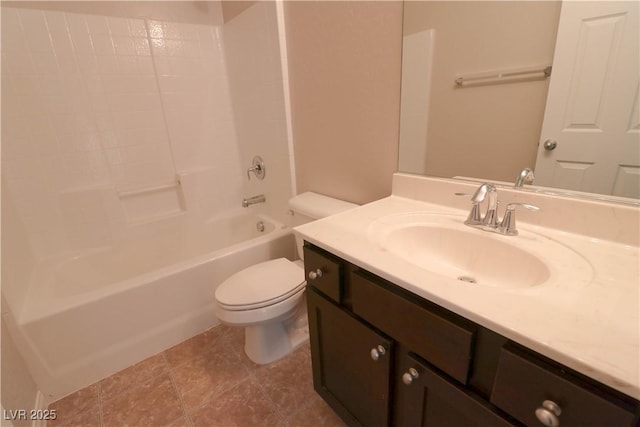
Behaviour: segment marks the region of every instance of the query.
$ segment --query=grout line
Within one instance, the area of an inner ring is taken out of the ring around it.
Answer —
[[[191,419],[190,415],[187,411],[182,396],[175,380],[172,367],[168,360],[166,356],[166,351],[162,353],[162,357],[166,364],[169,378],[173,388],[178,398],[182,413],[186,423],[188,427],[193,427],[193,423]]]
[[[202,410],[219,397],[232,391],[243,383],[247,381],[251,381],[251,377],[247,376],[229,387],[218,392],[213,395],[207,400],[203,402],[192,410],[191,412],[195,413]],[[190,412],[189,414],[189,418],[191,418]]]
[[[314,401],[319,397],[317,394],[314,394],[305,402],[301,405],[294,411],[290,414],[287,420],[293,418],[300,413],[304,411],[308,408],[313,405]]]
[[[186,412],[189,417],[189,421],[192,422],[191,418],[191,414],[199,411],[206,407],[213,401],[223,395],[231,391],[247,380],[255,380],[252,382],[257,383],[252,374],[257,369],[248,367],[244,362],[240,362],[241,367],[247,375],[229,386],[220,390],[213,394],[207,399],[190,411],[190,412],[186,410],[186,406],[184,406]],[[221,339],[219,343],[221,351],[225,352],[227,356],[232,357],[241,358],[246,357],[243,353],[239,354],[235,349],[230,340],[234,337],[230,336],[233,330],[229,329],[223,332],[223,339]],[[184,366],[188,362],[184,362],[177,366]],[[206,355],[200,355],[199,357],[206,357]],[[259,391],[263,392],[262,387]],[[220,327],[221,325],[213,327]]]
[[[275,412],[278,416],[282,422],[288,425],[288,420],[283,413],[280,407],[275,402],[271,397],[271,396],[263,387],[261,382],[255,377],[254,372],[250,372],[250,377],[253,381],[253,382],[258,388],[262,394],[264,398],[268,401],[271,407]]]
[[[105,426],[104,417],[103,405],[102,392],[102,383],[100,380],[97,384],[98,409],[100,426]]]
[[[201,410],[207,406],[213,401],[223,395],[231,391],[237,387],[244,382],[252,379],[250,371],[247,376],[243,378],[232,384],[226,388],[224,388],[213,394],[208,399],[204,401],[192,410],[191,412],[197,412]],[[191,413],[187,412],[189,415]],[[242,368],[246,369],[245,367]]]

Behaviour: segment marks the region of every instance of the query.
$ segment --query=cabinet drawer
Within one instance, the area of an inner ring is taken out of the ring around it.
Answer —
[[[354,313],[405,345],[421,357],[463,384],[467,381],[469,371],[474,331],[473,326],[456,322],[432,311],[380,286],[359,272],[354,272],[351,278],[351,287],[352,305]]]
[[[568,427],[607,426],[630,427],[635,425],[636,417],[633,413],[613,403],[599,394],[594,393],[575,383],[560,371],[544,366],[544,362],[537,360],[514,347],[503,347],[501,353],[491,398],[491,402],[524,423],[532,426],[543,425],[536,416],[536,409],[542,407],[542,402],[546,400],[555,402],[561,410],[558,420],[561,426]]]
[[[305,244],[303,248],[304,254],[305,275],[308,285],[312,286],[337,303],[341,303],[342,291],[343,262],[338,258],[315,247]],[[319,270],[322,274],[317,274]]]

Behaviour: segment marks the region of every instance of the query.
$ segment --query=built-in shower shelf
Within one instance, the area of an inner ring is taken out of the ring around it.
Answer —
[[[126,219],[129,224],[136,224],[143,223],[181,214],[186,211],[183,192],[180,180],[176,179],[174,182],[155,186],[117,192],[122,205]]]

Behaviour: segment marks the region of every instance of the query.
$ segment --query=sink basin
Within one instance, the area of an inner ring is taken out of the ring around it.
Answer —
[[[510,289],[519,289],[528,288],[548,283],[573,269],[573,281],[576,274],[586,279],[590,274],[591,268],[582,257],[562,244],[531,232],[525,232],[517,236],[505,236],[472,228],[464,225],[464,217],[441,214],[415,213],[386,217],[375,221],[369,229],[369,236],[380,248],[410,263],[437,274],[469,284]]]

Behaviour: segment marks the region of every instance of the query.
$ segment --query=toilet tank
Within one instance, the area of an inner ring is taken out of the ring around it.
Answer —
[[[359,205],[311,192],[305,192],[290,198],[289,205],[293,217],[292,224],[293,227],[300,225],[357,207]],[[299,236],[296,236],[296,240],[298,255],[303,260],[303,253],[302,249],[303,241]]]

